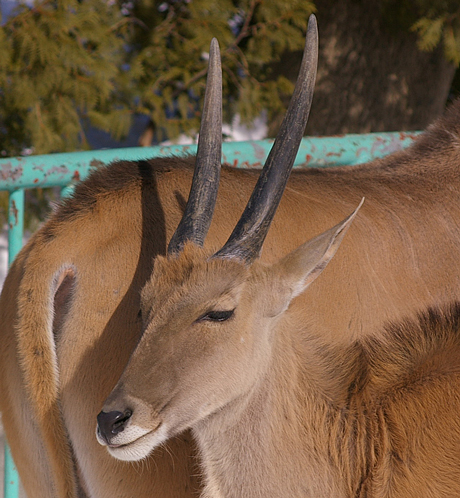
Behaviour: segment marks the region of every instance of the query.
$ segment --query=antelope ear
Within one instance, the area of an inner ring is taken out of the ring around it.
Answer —
[[[273,297],[271,310],[267,310],[271,316],[275,316],[287,309],[292,299],[302,293],[321,273],[334,256],[354,218],[364,202],[364,197],[354,212],[337,225],[300,246],[272,266],[274,278],[273,282],[276,287],[271,294]]]

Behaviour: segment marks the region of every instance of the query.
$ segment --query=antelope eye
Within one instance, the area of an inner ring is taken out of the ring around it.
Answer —
[[[221,322],[225,321],[229,319],[233,316],[234,312],[234,310],[228,310],[226,311],[210,311],[201,316],[197,321],[206,321]]]

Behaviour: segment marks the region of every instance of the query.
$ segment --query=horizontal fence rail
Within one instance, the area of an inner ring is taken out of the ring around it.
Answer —
[[[160,157],[192,155],[196,153],[196,145],[141,147],[43,155],[0,159],[0,191],[9,191],[8,237],[9,265],[22,247],[24,220],[24,189],[52,187],[61,187],[61,195],[70,195],[73,185],[86,178],[93,170],[119,160],[144,160],[156,157]],[[305,137],[302,141],[293,167],[329,167],[360,164],[399,151],[410,145],[420,132],[394,132],[328,137]],[[241,142],[224,142],[222,149],[222,161],[232,166],[242,168],[257,168],[262,167],[274,140]],[[19,479],[8,447],[5,446],[4,498],[18,498],[19,490]]]
[[[182,146],[171,146],[141,147],[43,155],[0,159],[0,190],[12,191],[16,189],[57,186],[64,187],[84,179],[94,169],[117,160],[142,160],[159,157],[192,155],[196,153],[196,145],[186,145]],[[306,137],[302,141],[293,167],[327,167],[359,164],[405,148],[414,140],[418,133],[394,132],[357,135],[348,135],[333,137]],[[262,166],[273,143],[273,139],[260,141],[236,142],[224,142],[222,149],[222,161],[238,168],[257,168]]]

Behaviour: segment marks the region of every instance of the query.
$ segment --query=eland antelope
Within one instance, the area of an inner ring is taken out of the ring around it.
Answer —
[[[320,170],[289,171],[304,128],[311,101],[317,53],[316,23],[310,20],[305,55],[292,103],[260,179],[259,172],[223,167],[219,177],[221,104],[219,56],[213,42],[197,157],[114,163],[91,174],[31,238],[11,267],[0,298],[0,408],[4,427],[26,492],[33,498],[153,498],[193,497],[204,487],[214,493],[211,473],[202,474],[201,455],[205,456],[204,439],[195,440],[190,428],[216,404],[218,392],[232,388],[240,372],[228,362],[252,348],[249,327],[264,309],[279,317],[271,330],[287,340],[287,331],[302,338],[289,346],[300,351],[309,343],[331,345],[331,351],[321,346],[311,359],[312,378],[324,390],[325,400],[343,392],[335,388],[331,368],[344,364],[342,388],[346,384],[357,342],[387,340],[384,324],[416,319],[420,311],[458,300],[460,284],[460,103],[426,131],[409,149],[363,166]],[[152,452],[145,450],[121,450],[103,427],[95,437],[95,419],[102,409],[101,424],[129,437],[150,428],[159,406],[149,407],[150,380],[156,377],[154,359],[163,350],[164,376],[157,390],[171,390],[183,371],[191,374],[185,381],[190,387],[201,371],[191,369],[207,348],[214,349],[209,359],[227,380],[220,390],[216,382],[210,396],[191,390],[190,419],[166,433],[167,424],[157,430],[170,438]],[[229,332],[243,310],[249,318],[229,352],[221,349],[207,337],[220,330]],[[314,269],[303,284],[292,286],[281,278],[284,268],[295,267],[295,260]],[[171,367],[173,336],[200,329],[206,337],[187,338],[189,350],[175,353],[182,361]],[[351,220],[341,221],[355,209],[362,197],[366,199],[335,256],[318,279],[312,282],[341,239]],[[117,404],[124,380],[129,378],[125,395],[144,409],[130,413]],[[343,419],[336,419],[338,433],[352,439],[356,426],[345,410]],[[295,250],[311,238],[313,248],[326,242],[329,249],[314,258]],[[410,471],[410,453],[390,454],[387,458],[408,463],[397,472]],[[381,433],[381,448],[392,448],[388,433],[400,440],[405,432]],[[354,479],[362,474],[359,465],[369,461],[357,453]],[[269,274],[280,270],[277,289],[271,289]],[[376,456],[383,454],[376,446],[355,446]],[[252,282],[265,286],[262,294],[250,295]],[[103,414],[121,410],[122,417],[112,422]],[[129,459],[143,457],[139,464],[119,460],[109,453]],[[272,347],[268,342],[253,341],[261,347],[261,355]],[[218,182],[220,186],[211,223],[210,214]],[[414,404],[417,417],[423,418],[425,407]],[[326,468],[310,467],[309,472],[324,475]],[[250,198],[248,216],[241,217],[242,208]],[[358,386],[350,381],[350,403]],[[339,459],[337,447],[331,447],[331,460]],[[314,490],[318,482],[305,482],[305,489]],[[253,367],[262,374],[264,367],[260,362]],[[399,475],[387,474],[386,484]],[[202,285],[193,279],[207,275]],[[286,365],[285,375],[292,373],[292,365]],[[187,278],[194,287],[188,294]],[[267,226],[279,202],[269,230]],[[328,487],[336,476],[328,476]],[[279,444],[290,445],[289,437]],[[137,387],[130,394],[129,383]]]

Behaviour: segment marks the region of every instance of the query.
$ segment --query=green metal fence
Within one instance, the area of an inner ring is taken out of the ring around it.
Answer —
[[[63,195],[69,195],[73,185],[87,177],[92,170],[107,165],[116,160],[137,160],[174,155],[195,154],[197,145],[119,149],[9,158],[0,159],[0,191],[5,190],[9,192],[8,241],[9,265],[22,247],[24,221],[24,189],[50,187],[61,187]],[[392,133],[351,135],[333,137],[303,138],[294,167],[328,167],[360,164],[405,148],[414,140],[418,133],[396,132]],[[256,168],[262,166],[272,144],[272,140],[245,142],[227,142],[223,144],[223,161],[233,166],[242,168],[249,167]],[[5,447],[4,498],[17,498],[19,493],[19,480],[8,446]]]

